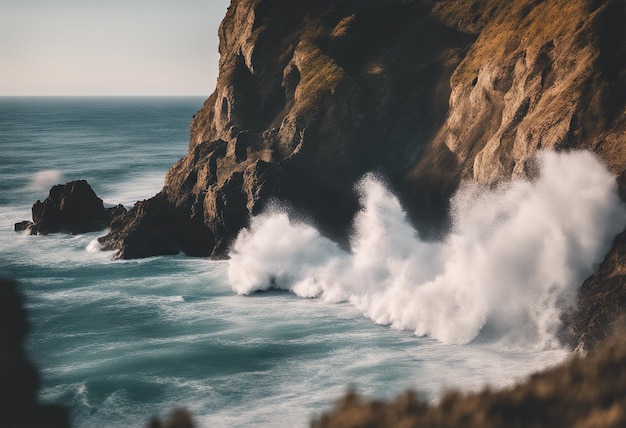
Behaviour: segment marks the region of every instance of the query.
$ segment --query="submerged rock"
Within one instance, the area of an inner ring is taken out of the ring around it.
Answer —
[[[23,221],[15,224],[14,228],[15,232],[28,231],[32,234],[66,233],[71,234],[78,234],[102,230],[109,226],[113,218],[127,212],[121,204],[111,208],[105,208],[102,200],[95,193],[89,184],[84,179],[63,184],[55,185],[50,190],[49,195],[42,203],[39,199],[32,207],[32,215],[33,221]]]
[[[32,221],[26,220],[14,224],[14,230],[15,232],[19,232],[28,231],[32,233],[32,229],[35,224]]]

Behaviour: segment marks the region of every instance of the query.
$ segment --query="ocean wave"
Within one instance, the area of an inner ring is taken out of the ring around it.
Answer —
[[[492,189],[466,182],[451,200],[453,225],[450,234],[442,242],[426,242],[410,224],[398,200],[377,177],[368,174],[355,186],[361,200],[361,211],[356,215],[350,251],[345,251],[310,225],[294,221],[285,212],[275,209],[252,219],[250,227],[239,234],[230,252],[229,281],[236,293],[247,294],[272,288],[289,290],[300,297],[317,297],[334,302],[349,301],[375,322],[397,329],[412,330],[419,336],[429,336],[447,344],[463,344],[474,340],[483,330],[492,339],[545,349],[560,347],[556,335],[561,323],[562,311],[575,305],[576,289],[608,251],[612,238],[626,225],[626,211],[618,195],[615,180],[596,157],[588,152],[555,153],[543,152],[538,155],[540,174],[534,181],[514,181]]]

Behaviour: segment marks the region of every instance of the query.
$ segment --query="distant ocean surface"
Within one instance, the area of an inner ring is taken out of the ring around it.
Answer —
[[[391,398],[411,387],[434,401],[444,389],[478,390],[486,385],[497,387],[511,384],[530,373],[563,360],[566,350],[516,346],[511,341],[491,340],[486,332],[466,345],[449,345],[373,322],[351,303],[333,303],[323,299],[304,299],[286,291],[270,291],[241,296],[234,292],[228,276],[228,263],[178,256],[114,262],[111,253],[98,251],[93,241],[107,231],[74,236],[61,235],[29,236],[13,232],[13,223],[30,218],[30,206],[38,199],[44,200],[51,185],[85,178],[105,203],[131,205],[136,201],[148,198],[160,191],[167,169],[187,152],[189,124],[194,113],[202,106],[203,98],[0,98],[0,264],[2,276],[17,280],[26,300],[31,326],[27,351],[42,373],[41,401],[69,405],[75,427],[142,426],[154,415],[164,416],[175,407],[189,408],[200,426],[238,427],[247,426],[284,427],[306,426],[312,417],[328,409],[351,386],[368,397]]]

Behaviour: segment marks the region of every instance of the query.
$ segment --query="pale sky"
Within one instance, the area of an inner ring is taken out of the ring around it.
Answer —
[[[0,96],[19,95],[195,95],[208,96],[215,88],[218,63],[218,47],[217,29],[226,12],[230,0],[0,0]]]

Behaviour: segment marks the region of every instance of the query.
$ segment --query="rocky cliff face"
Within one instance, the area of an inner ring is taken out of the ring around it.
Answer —
[[[344,237],[357,206],[352,190],[353,185],[366,171],[379,170],[399,186],[447,115],[450,77],[474,38],[447,25],[435,16],[428,4],[390,1],[301,2],[241,0],[232,3],[220,28],[220,72],[216,89],[192,121],[189,153],[169,170],[159,206],[185,214],[176,222],[203,226],[212,237],[196,254],[224,255],[231,239],[246,223],[249,215],[258,213],[269,199],[276,197],[291,203],[293,208],[313,218],[327,234],[336,239]],[[133,254],[129,241],[139,233],[139,227],[119,233],[116,227],[105,241],[106,247],[119,249],[121,258]],[[131,210],[132,223],[143,224],[144,214]]]
[[[313,218],[325,234],[338,240],[345,239],[356,205],[351,186],[365,171],[380,171],[399,194],[413,219],[428,233],[435,235],[445,225],[448,198],[464,178],[488,184],[531,174],[533,154],[540,148],[594,150],[618,177],[623,198],[626,194],[626,26],[626,3],[621,0],[483,0],[405,0],[341,1],[233,0],[219,30],[220,70],[217,86],[191,124],[190,152],[170,169],[162,193],[141,203],[112,225],[111,233],[101,241],[124,258],[174,253],[181,250],[190,255],[224,256],[234,235],[274,197],[290,203],[293,209]]]
[[[620,1],[554,1],[490,2],[487,22],[477,28],[468,23],[461,2],[438,2],[436,8],[447,21],[458,20],[458,28],[476,32],[477,37],[451,78],[451,93],[447,118],[432,141],[430,150],[435,153],[452,153],[460,176],[485,183],[527,175],[533,154],[540,148],[569,149],[587,149],[597,152],[617,175],[623,173],[625,160],[623,149],[625,126],[625,102],[626,84],[624,80],[626,53],[623,41],[626,31],[621,22],[625,15],[625,3]],[[425,156],[408,177],[419,176],[429,158]],[[479,2],[474,2],[469,10],[476,9]]]

